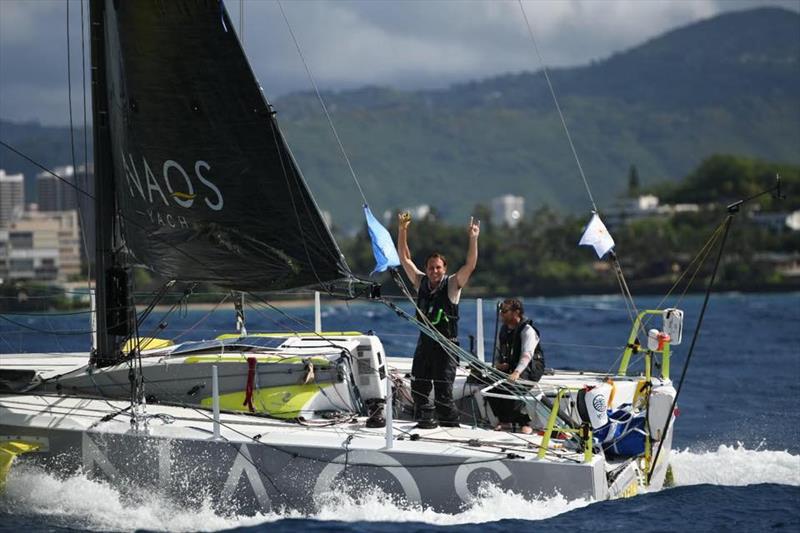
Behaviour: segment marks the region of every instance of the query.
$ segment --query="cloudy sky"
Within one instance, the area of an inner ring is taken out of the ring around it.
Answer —
[[[346,89],[371,84],[407,89],[444,87],[451,83],[522,70],[535,70],[539,68],[517,0],[375,0],[365,1],[283,0],[282,6],[317,83],[322,89]],[[67,38],[67,0],[0,0],[0,118],[18,121],[35,120],[45,124],[60,125],[68,123],[67,54],[71,50],[74,113],[82,117],[81,42],[81,0],[69,0],[69,42]],[[548,66],[581,65],[638,44],[669,29],[723,12],[772,4],[800,11],[800,0],[525,0],[525,9]],[[245,50],[268,96],[272,98],[293,90],[309,90],[311,86],[276,0],[225,0],[238,32],[241,23]],[[83,1],[84,12],[88,11],[88,2]]]

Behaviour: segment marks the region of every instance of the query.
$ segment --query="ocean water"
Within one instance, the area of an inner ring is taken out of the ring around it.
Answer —
[[[429,509],[399,506],[377,491],[354,497],[331,495],[312,516],[280,511],[258,516],[222,516],[207,507],[189,510],[145,494],[132,500],[103,483],[80,476],[62,479],[21,464],[12,469],[5,493],[0,496],[0,531],[153,530],[188,531],[340,531],[344,532],[483,531],[623,529],[641,531],[800,531],[800,349],[796,329],[800,323],[800,294],[771,295],[730,293],[712,296],[680,397],[672,462],[677,486],[618,501],[567,500],[559,496],[530,501],[496,489],[488,489],[470,507],[455,515],[435,513]],[[526,310],[541,331],[547,367],[604,370],[615,368],[631,324],[623,301],[617,297],[592,297],[525,299]],[[89,330],[86,314],[61,317],[8,315],[0,323],[0,359],[3,353],[86,350],[88,334],[64,336],[56,332]],[[323,327],[329,330],[347,329],[372,330],[382,336],[389,355],[411,354],[417,338],[412,327],[380,304],[323,304]],[[148,335],[161,322],[168,322],[166,333],[192,329],[181,339],[210,337],[234,329],[232,305],[211,312],[196,310],[171,314],[156,313],[140,332]],[[247,310],[249,331],[309,330],[313,322],[313,311],[308,307],[280,311],[258,304]],[[672,379],[680,378],[703,297],[687,296],[678,304],[686,313],[683,344],[673,347]],[[460,325],[462,345],[469,346],[467,336],[475,332],[475,300],[462,300]],[[489,339],[495,327],[494,301],[484,301],[484,328]],[[658,298],[637,299],[639,309],[659,305]]]

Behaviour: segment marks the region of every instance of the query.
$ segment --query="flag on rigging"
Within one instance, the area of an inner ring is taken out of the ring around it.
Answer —
[[[583,245],[592,246],[600,259],[615,247],[615,243],[604,224],[598,215],[594,213],[592,218],[587,225],[578,245]]]
[[[365,203],[364,210],[369,234],[376,263],[376,268],[370,273],[383,272],[388,268],[400,266],[399,256],[393,241],[388,231],[373,215],[369,207]]]

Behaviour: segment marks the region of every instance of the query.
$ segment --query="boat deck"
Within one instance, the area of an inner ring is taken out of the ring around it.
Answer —
[[[220,439],[234,443],[260,443],[264,444],[377,450],[386,449],[386,428],[366,428],[364,416],[340,423],[327,423],[317,420],[305,423],[291,422],[247,414],[225,412],[220,415]],[[131,431],[131,418],[128,410],[130,402],[43,395],[0,395],[0,425],[82,431],[93,430],[123,434]],[[421,452],[417,441],[425,441],[427,453],[438,455],[456,455],[460,457],[504,457],[511,453],[530,459],[536,456],[542,441],[541,434],[527,435],[462,426],[457,428],[418,429],[414,421],[394,420],[392,426],[393,439],[392,448],[396,451]],[[205,440],[213,438],[213,417],[207,409],[165,405],[146,406],[146,431],[153,437]],[[563,448],[563,441],[553,439],[546,457],[548,461],[565,462],[584,462],[583,453]]]

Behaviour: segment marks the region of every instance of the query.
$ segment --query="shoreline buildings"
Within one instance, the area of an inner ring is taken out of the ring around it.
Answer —
[[[49,173],[40,173],[37,177],[37,203],[26,203],[23,173],[10,175],[0,169],[0,284],[27,281],[54,283],[64,283],[80,277],[85,267],[86,250],[93,250],[93,226],[91,209],[86,209],[88,203],[77,194],[74,187]],[[57,167],[54,172],[68,182],[85,190],[90,190],[93,180],[93,173],[90,166],[88,176],[84,167],[79,167],[78,172],[71,166]],[[85,240],[81,230],[82,222],[86,230]]]

